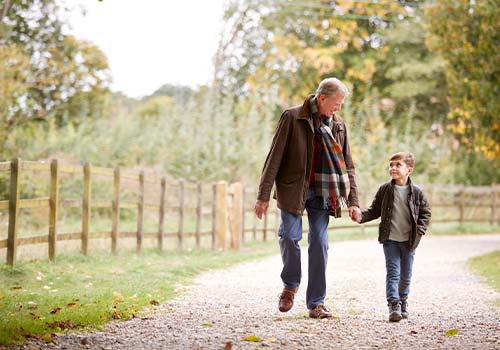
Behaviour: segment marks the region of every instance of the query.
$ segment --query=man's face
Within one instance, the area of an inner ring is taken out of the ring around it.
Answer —
[[[318,107],[318,111],[320,115],[331,116],[336,112],[340,111],[344,102],[345,98],[342,94],[338,93],[331,96],[324,95],[320,95],[317,100]]]

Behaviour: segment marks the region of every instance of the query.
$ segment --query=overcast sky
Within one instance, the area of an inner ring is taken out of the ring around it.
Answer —
[[[100,47],[108,58],[114,82],[111,88],[115,91],[121,91],[130,97],[138,97],[150,94],[165,83],[185,85],[193,87],[209,82],[213,74],[212,65],[213,56],[216,50],[222,25],[223,0],[183,0],[179,1],[161,0],[94,0],[60,0],[72,9],[69,21],[73,28],[72,32],[77,38],[88,40]],[[81,13],[81,5],[88,10],[84,17]]]

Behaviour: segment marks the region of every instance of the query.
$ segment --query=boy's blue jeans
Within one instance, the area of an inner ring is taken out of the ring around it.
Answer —
[[[383,243],[383,247],[386,261],[386,297],[388,302],[395,300],[407,300],[410,290],[410,285],[415,251],[410,251],[408,247],[408,242],[398,242],[390,240]]]
[[[328,256],[328,235],[327,231],[329,220],[329,210],[313,208],[306,201],[306,209],[308,216],[309,223],[308,244],[308,284],[306,294],[306,303],[309,310],[318,305],[323,305],[326,294],[326,268]],[[281,210],[281,224],[279,230],[279,241],[283,263],[283,269],[281,275],[282,280],[285,288],[290,289],[298,288],[301,280],[301,259],[300,248],[298,243],[302,238],[302,216],[294,214]]]

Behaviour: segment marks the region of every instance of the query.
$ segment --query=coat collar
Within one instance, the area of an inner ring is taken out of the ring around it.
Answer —
[[[413,185],[410,177],[408,177],[408,181],[409,193],[410,195],[413,191]],[[391,187],[394,188],[395,184],[395,180],[392,179],[390,183],[391,183]]]

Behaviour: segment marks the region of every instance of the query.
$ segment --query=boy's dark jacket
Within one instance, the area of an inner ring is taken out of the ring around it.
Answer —
[[[362,218],[361,223],[367,222],[381,217],[381,221],[379,225],[379,235],[378,239],[381,244],[390,239],[389,238],[392,217],[392,213],[394,198],[394,189],[395,181],[393,180],[380,186],[371,205],[368,209],[362,211]],[[412,184],[410,178],[408,178],[408,184],[409,188],[408,195],[408,201],[411,217],[412,231],[408,242],[410,250],[416,250],[421,238],[425,233],[429,224],[431,215],[431,210],[428,201],[423,192],[419,187]]]

